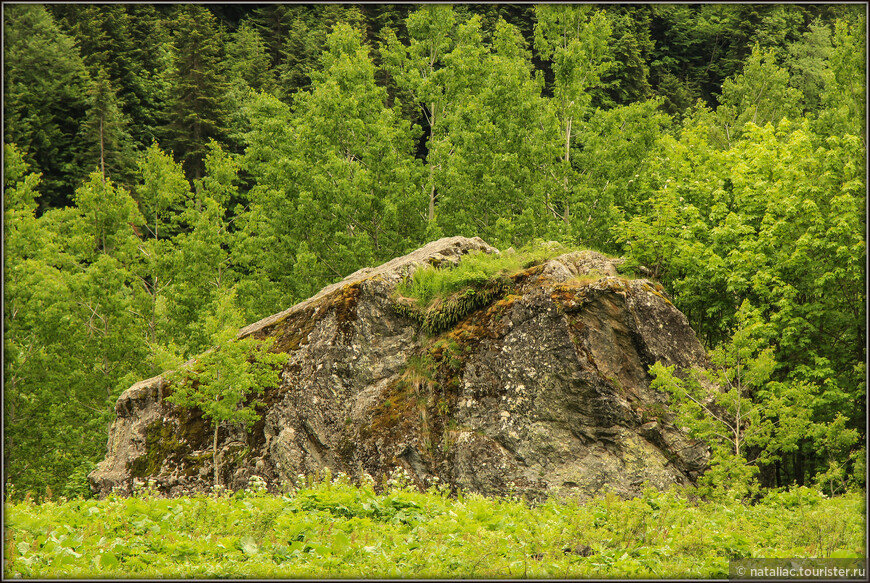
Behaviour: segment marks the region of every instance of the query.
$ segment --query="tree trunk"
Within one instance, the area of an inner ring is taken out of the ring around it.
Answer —
[[[567,164],[570,160],[570,144],[571,138],[572,118],[569,117],[566,122],[566,134],[565,151],[565,155],[564,159]]]
[[[434,170],[430,163],[430,177],[431,187],[429,197],[428,220],[430,223],[434,221],[435,215],[435,193],[434,174]]]
[[[100,164],[101,166],[102,180],[104,184],[106,180],[105,164],[104,143],[103,118],[100,116]]]
[[[156,335],[156,311],[157,297],[158,275],[154,272],[152,283],[152,288],[151,293],[152,297],[150,321],[149,325],[152,343],[157,344]]]
[[[215,422],[213,444],[213,451],[214,473],[214,484],[216,487],[219,486],[219,477],[218,454],[217,448],[218,446],[218,436],[219,424],[216,420]]]
[[[428,162],[430,170],[430,190],[429,197],[428,220],[429,224],[433,222],[435,217],[435,196],[434,167],[430,158],[427,162]],[[430,155],[434,136],[434,128],[436,116],[436,104],[432,103],[430,111],[431,111],[429,145],[429,153]]]
[[[570,169],[570,146],[571,136],[572,118],[569,117],[566,121],[566,130],[565,151],[564,160],[566,167],[566,175],[564,180],[565,202],[563,221],[566,225],[570,225],[569,194],[569,183],[568,172]]]
[[[568,196],[568,190],[567,177],[565,183],[565,187],[566,195],[564,213],[563,217],[563,221],[566,225],[570,225],[570,214]]]

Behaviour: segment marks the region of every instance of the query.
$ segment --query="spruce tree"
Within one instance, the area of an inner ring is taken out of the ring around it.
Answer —
[[[43,6],[34,4],[13,4],[4,7],[4,139],[7,144],[16,144],[33,171],[42,173],[40,209],[69,205],[75,188],[87,172],[75,163],[78,152],[76,141],[86,109],[86,70],[73,40],[62,32]]]
[[[204,5],[179,5],[173,22],[174,34],[174,70],[172,75],[168,109],[169,124],[166,129],[169,144],[177,158],[181,160],[189,179],[200,179],[204,171],[204,159],[207,153],[207,143],[211,138],[222,142],[227,132],[227,114],[223,100],[228,87],[221,65],[222,48],[218,39],[218,24],[212,13]]]
[[[80,163],[86,168],[99,170],[104,180],[109,176],[127,185],[132,182],[134,172],[135,152],[132,138],[128,129],[128,119],[121,113],[116,92],[105,70],[100,68],[92,79],[87,94],[89,108],[82,129],[80,138],[84,144]]]

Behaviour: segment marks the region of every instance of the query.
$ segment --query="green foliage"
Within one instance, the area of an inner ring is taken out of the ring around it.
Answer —
[[[123,138],[120,130],[116,162],[122,168],[135,165],[135,155],[127,160],[130,150],[143,150],[160,134],[158,127],[164,124],[163,112],[168,94],[170,32],[163,17],[166,12],[163,7],[141,4],[86,4],[68,3],[46,6],[63,30],[75,40],[92,80],[111,86],[122,127],[128,135]],[[131,184],[113,173],[113,177],[127,186]],[[96,125],[92,118],[88,121],[92,127]]]
[[[215,17],[207,7],[196,4],[178,5],[172,26],[174,30],[173,55],[174,66],[170,80],[169,123],[165,129],[171,146],[183,163],[189,178],[198,179],[202,177],[207,145],[210,139],[223,139],[228,129],[226,105],[224,98],[227,88],[227,82],[220,65],[223,47],[219,42],[218,26]]]
[[[203,410],[204,415],[216,425],[223,422],[240,423],[250,426],[259,418],[254,406],[240,406],[252,394],[261,394],[266,385],[277,383],[272,367],[286,360],[286,355],[268,354],[269,342],[258,343],[251,339],[242,339],[219,347],[196,358],[192,369],[176,373],[184,379],[173,385],[173,394],[166,399],[182,407],[196,407]]]
[[[777,367],[772,379],[792,387],[816,387],[819,393],[809,401],[813,423],[826,428],[840,413],[851,420],[846,425],[863,432],[864,337],[863,311],[864,217],[859,210],[864,198],[863,165],[858,139],[824,139],[812,133],[808,121],[796,127],[784,120],[777,128],[748,125],[746,135],[726,152],[710,150],[705,129],[685,130],[680,140],[663,139],[665,166],[651,170],[658,185],[645,210],[617,228],[630,262],[647,265],[675,293],[675,304],[684,311],[707,344],[715,346],[732,335],[739,306],[747,299],[758,312],[759,336],[772,346]],[[802,484],[806,473],[824,472],[831,462],[822,435],[809,432],[796,441],[794,460],[782,459]],[[834,456],[840,465],[846,464],[850,453],[844,450]],[[801,466],[799,459],[809,458],[810,468]],[[846,307],[846,296],[858,300]]]
[[[271,65],[268,49],[264,40],[258,31],[253,19],[245,18],[226,45],[226,57],[222,64],[229,87],[226,97],[228,113],[228,140],[234,144],[244,143],[244,135],[248,128],[244,108],[245,102],[250,99],[255,92],[260,91],[275,95],[279,90],[276,74]]]
[[[611,36],[610,43],[613,60],[607,71],[602,76],[602,84],[605,90],[603,96],[598,92],[594,95],[593,104],[608,110],[611,107],[645,101],[652,97],[652,86],[650,82],[650,68],[651,54],[655,47],[650,30],[651,11],[637,6],[630,7],[613,5],[607,7],[606,14],[611,26]]]
[[[589,89],[599,87],[602,77],[613,65],[608,43],[611,35],[611,24],[603,13],[595,10],[589,5],[554,5],[542,4],[535,7],[537,22],[535,29],[535,47],[541,58],[551,60],[554,74],[553,96],[557,103],[558,116],[563,125],[566,142],[570,142],[572,120],[582,118],[593,99]]]
[[[866,59],[861,57],[866,55],[866,34],[862,33],[866,28],[866,14],[861,14],[855,21],[837,20],[834,25],[831,54],[827,68],[823,71],[824,87],[821,91],[821,101],[824,107],[819,116],[819,132],[824,135],[835,135],[840,136],[845,134],[859,136],[866,142]]]
[[[206,330],[215,346],[167,376],[171,384],[171,393],[165,400],[183,408],[198,408],[213,425],[214,443],[213,453],[215,486],[219,485],[219,473],[217,444],[219,428],[223,423],[241,423],[249,429],[260,417],[256,410],[262,403],[256,400],[256,395],[261,395],[267,386],[276,385],[280,382],[280,372],[276,375],[275,367],[284,364],[289,357],[286,353],[269,352],[275,339],[261,341],[251,337],[232,339],[243,322],[241,313],[235,305],[235,294],[232,290],[220,297],[214,316],[206,319]]]
[[[156,241],[167,238],[178,231],[177,214],[190,191],[190,187],[180,169],[180,165],[155,142],[140,157],[138,171],[142,181],[136,190],[136,197],[146,219],[146,226],[151,238]]]
[[[581,242],[576,231],[578,196],[576,185],[578,174],[572,166],[571,157],[572,138],[589,114],[593,90],[601,84],[601,78],[613,65],[609,45],[611,26],[604,13],[597,11],[586,5],[536,5],[535,47],[542,59],[551,60],[554,76],[553,95],[550,106],[559,125],[559,141],[562,145],[561,164],[552,176],[562,185],[546,187],[545,206],[556,219],[561,218],[573,243]]]
[[[767,383],[747,397],[772,421],[771,448],[750,446],[750,458],[768,451],[757,477],[762,487],[815,483],[830,493],[862,483],[865,422],[865,13],[858,5],[717,4],[628,6],[390,5],[173,5],[71,4],[9,5],[4,11],[4,321],[7,479],[36,494],[82,490],[85,469],[101,458],[115,399],[128,386],[212,345],[207,321],[233,288],[245,323],[277,312],[363,266],[372,266],[446,235],[480,236],[502,249],[543,238],[627,255],[629,266],[645,265],[663,282],[708,347],[731,344],[744,300],[753,306],[752,325],[776,364]],[[437,328],[501,292],[470,279],[440,297],[429,321]],[[408,300],[408,314],[426,323],[422,302]],[[787,413],[801,399],[807,414]]]
[[[284,294],[283,305],[315,293],[319,288],[365,265],[373,265],[415,248],[422,239],[421,165],[412,157],[413,139],[417,130],[384,105],[386,91],[375,83],[375,68],[356,31],[347,25],[339,25],[327,40],[327,49],[322,56],[324,71],[314,75],[312,90],[296,94],[294,111],[267,95],[258,95],[248,106],[253,129],[246,137],[248,147],[242,164],[260,184],[248,194],[252,203],[244,217],[236,247],[247,268],[266,274],[270,281],[282,284],[269,291],[258,289],[256,281],[241,284],[244,305],[264,296]],[[280,304],[268,307],[273,312],[280,308]]]
[[[120,101],[106,71],[100,67],[92,77],[87,94],[88,110],[87,120],[83,125],[81,137],[85,142],[81,165],[85,167],[98,168],[103,177],[110,176],[127,183],[131,182],[134,171],[135,156],[128,127],[128,121],[120,109]]]
[[[437,196],[435,218],[445,235],[479,235],[502,247],[517,245],[543,234],[542,226],[547,222],[546,196],[553,189],[558,151],[558,129],[541,96],[542,78],[533,76],[525,51],[525,42],[516,28],[501,20],[497,23],[491,50],[482,44],[479,19],[473,17],[457,28],[457,43],[451,52],[444,56],[446,68],[441,71],[450,76],[450,107],[443,110],[441,122],[444,135],[430,137],[427,163],[435,170],[432,177]]]
[[[255,479],[247,490],[231,497],[217,494],[167,499],[152,497],[145,488],[138,497],[82,500],[6,503],[5,577],[192,578],[211,577],[322,578],[368,577],[375,578],[631,578],[726,578],[729,561],[736,558],[864,556],[863,498],[857,493],[830,499],[808,487],[776,492],[751,507],[738,502],[705,502],[672,492],[646,491],[642,496],[626,501],[608,493],[589,500],[552,500],[536,507],[514,498],[489,498],[473,494],[448,497],[443,487],[434,482],[425,493],[417,490],[395,472],[382,492],[376,494],[369,480],[354,487],[343,474],[318,480],[302,476],[280,496],[265,495]]]
[[[17,145],[30,166],[36,172],[42,173],[42,193],[46,200],[43,206],[63,206],[69,203],[73,191],[81,178],[93,169],[75,165],[80,150],[75,142],[87,107],[86,97],[87,75],[80,55],[72,39],[61,32],[44,6],[35,4],[16,4],[4,9],[4,143]]]
[[[464,317],[474,311],[490,304],[495,300],[505,294],[512,287],[509,281],[498,279],[474,285],[423,310],[415,305],[398,302],[393,306],[397,312],[418,321],[423,331],[428,334],[434,334],[447,329],[451,327]]]
[[[280,81],[279,86],[280,97],[288,102],[296,92],[310,90],[312,86],[313,74],[322,69],[321,57],[325,49],[327,37],[340,25],[345,25],[362,33],[367,27],[362,21],[362,15],[359,6],[334,4],[320,7],[300,5],[275,8],[270,23],[268,33],[264,33],[264,37],[278,54],[279,58],[275,69]]]
[[[736,4],[722,5],[661,5],[652,6],[651,35],[655,44],[651,52],[650,75],[657,94],[664,98],[666,111],[681,118],[686,109],[695,105],[700,98],[705,106],[713,108],[718,104],[717,96],[724,81],[739,72],[756,43],[763,50],[775,49],[797,40],[804,22],[800,6],[771,4],[763,5]]]
[[[298,189],[299,220],[304,226],[304,233],[297,234],[335,275],[348,273],[349,264],[372,264],[392,257],[408,249],[410,241],[418,239],[421,227],[419,186],[421,168],[410,155],[416,130],[383,105],[387,93],[375,84],[374,69],[367,48],[361,45],[358,32],[347,25],[338,25],[328,37],[325,51],[322,56],[323,72],[313,76],[313,92],[296,95],[295,106],[299,115],[294,119],[297,142],[289,161]]]
[[[71,491],[82,492],[82,472],[103,456],[106,432],[119,391],[118,383],[127,373],[143,374],[144,347],[138,337],[143,327],[134,314],[137,302],[129,287],[132,277],[129,268],[137,256],[135,236],[129,222],[142,224],[135,205],[127,192],[97,173],[75,193],[80,207],[50,210],[37,219],[34,205],[39,184],[38,175],[30,174],[13,148],[7,148],[9,175],[17,182],[8,185],[6,220],[13,221],[6,230],[6,260],[4,329],[5,435],[7,478],[41,494],[51,487],[56,492]]]
[[[84,184],[76,191],[75,198],[76,205],[87,225],[86,230],[81,234],[89,239],[91,253],[85,257],[92,259],[98,254],[107,254],[121,259],[128,265],[137,259],[139,239],[135,235],[134,228],[140,227],[144,224],[144,220],[133,198],[125,188],[114,185],[112,181],[97,171],[90,175],[90,181]]]
[[[774,434],[777,417],[786,418],[794,425],[807,425],[809,414],[806,404],[809,393],[785,396],[780,388],[779,399],[761,399],[776,364],[772,356],[773,350],[758,337],[760,324],[745,301],[738,313],[738,327],[730,343],[721,345],[710,354],[711,367],[705,371],[691,370],[685,380],[675,376],[672,367],[656,363],[649,369],[653,379],[651,386],[669,393],[677,415],[676,421],[679,426],[687,428],[691,436],[707,443],[711,449],[710,467],[701,480],[703,495],[730,496],[743,500],[758,492],[757,472],[760,464],[769,463],[781,447],[781,442],[793,439],[783,428]]]
[[[568,224],[557,223],[558,229],[551,227],[553,236],[562,236],[600,249],[615,250],[611,229],[625,216],[635,214],[639,197],[647,196],[642,179],[649,164],[649,158],[660,146],[660,138],[672,130],[671,118],[660,111],[661,99],[656,99],[604,110],[598,109],[578,128],[572,164],[579,172],[575,176],[569,204],[575,219]]]
[[[532,265],[536,265],[571,250],[560,245],[544,245],[539,242],[517,251],[508,251],[496,254],[480,252],[472,252],[463,257],[461,261],[454,266],[428,266],[417,269],[411,278],[398,285],[395,292],[402,296],[416,299],[421,306],[427,306],[438,297],[442,298],[471,286],[484,284],[493,279],[506,277]]]
[[[490,304],[507,293],[514,286],[509,277],[523,270],[571,250],[558,244],[543,245],[540,241],[517,252],[512,250],[498,254],[491,254],[475,251],[468,254],[456,265],[430,265],[416,269],[412,276],[398,285],[393,295],[393,309],[398,313],[417,321],[424,333],[431,335],[447,329],[472,312]]]
[[[276,88],[274,73],[271,69],[265,44],[255,25],[251,19],[245,19],[234,34],[226,49],[227,53],[226,66],[228,79],[232,84],[245,86],[256,91],[262,91],[273,92]]]
[[[795,42],[788,46],[788,54],[787,65],[791,73],[792,84],[804,95],[804,108],[809,111],[818,111],[821,104],[821,92],[825,82],[824,78],[826,66],[832,52],[831,31],[827,25],[819,21],[814,21],[807,32],[803,33],[801,40]]]
[[[177,215],[181,230],[172,240],[174,251],[164,268],[168,274],[164,276],[169,282],[163,295],[166,299],[166,331],[175,343],[184,348],[185,354],[195,354],[211,346],[209,335],[202,321],[215,309],[224,291],[235,285],[238,279],[229,251],[233,240],[227,208],[238,196],[238,161],[212,141],[205,161],[206,175],[195,183],[195,192],[185,200],[185,208]],[[177,173],[180,185],[183,178]]]
[[[800,103],[803,97],[799,91],[790,86],[789,74],[786,70],[776,65],[774,51],[762,52],[756,44],[745,63],[742,73],[729,78],[723,82],[720,103],[714,115],[715,120],[711,124],[716,128],[716,134],[711,130],[711,140],[718,144],[723,148],[729,148],[742,134],[747,123],[762,126],[768,123],[775,125],[783,118],[793,120],[798,118],[800,113]]]

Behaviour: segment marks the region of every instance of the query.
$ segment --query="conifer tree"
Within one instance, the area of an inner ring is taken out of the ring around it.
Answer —
[[[101,67],[92,79],[88,92],[89,109],[83,129],[81,138],[85,143],[81,164],[85,166],[97,167],[104,179],[110,176],[122,183],[132,183],[135,157],[133,141],[129,133],[127,119],[120,111],[117,96],[108,75]]]
[[[76,141],[87,106],[86,96],[87,74],[78,50],[70,37],[63,34],[43,5],[34,4],[11,4],[4,7],[4,139],[7,144],[16,144],[33,171],[42,173],[40,208],[70,204],[75,187],[88,172],[75,162],[80,152]]]
[[[207,143],[211,138],[221,142],[225,137],[228,125],[224,99],[228,86],[220,65],[222,54],[216,19],[205,5],[188,4],[178,6],[172,25],[174,30],[173,48],[174,52],[174,63],[168,107],[169,124],[166,129],[169,144],[177,157],[182,161],[187,176],[191,179],[200,179],[204,171],[204,159],[207,152]]]
[[[257,91],[266,91],[271,93],[276,90],[276,82],[264,41],[251,20],[245,18],[234,33],[226,48],[226,64],[227,78],[232,85],[236,87],[244,86]]]
[[[163,14],[152,5],[120,4],[59,4],[48,6],[63,29],[75,40],[92,80],[89,94],[95,85],[110,85],[114,104],[129,136],[122,156],[116,158],[125,171],[119,177],[116,170],[114,177],[128,186],[132,186],[132,176],[129,171],[135,167],[136,151],[147,147],[157,135],[166,99],[167,49],[169,42]],[[86,163],[92,162],[93,152],[88,152]],[[92,126],[88,131],[94,135],[98,133]],[[89,115],[88,122],[93,122],[93,116]]]

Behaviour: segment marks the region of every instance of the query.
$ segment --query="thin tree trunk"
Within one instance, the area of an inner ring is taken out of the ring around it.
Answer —
[[[434,170],[431,159],[428,160],[430,171],[430,191],[429,198],[428,219],[429,223],[433,223],[435,216],[435,193]],[[436,116],[436,104],[433,103],[430,110],[431,112],[429,146],[429,153],[430,155],[434,136],[434,127]]]
[[[565,152],[564,161],[567,167],[564,181],[565,199],[565,204],[563,220],[566,225],[570,225],[569,194],[569,185],[568,181],[567,170],[570,169],[570,144],[571,138],[572,118],[569,117],[566,122],[566,129]]]
[[[198,153],[194,158],[194,179],[197,181],[201,179],[202,175],[202,166],[204,162],[203,158]],[[200,123],[194,123],[194,139],[195,147],[199,147],[202,137],[202,128]]]
[[[570,219],[569,202],[567,196],[568,189],[567,178],[565,180],[565,187],[566,195],[564,213],[563,220],[566,225],[570,225]]]
[[[434,169],[430,164],[430,177],[431,187],[429,196],[428,219],[430,223],[434,221],[435,215],[435,194],[434,173]]]
[[[564,159],[567,164],[570,160],[570,144],[571,138],[572,118],[568,118],[566,124],[566,134],[565,151],[565,155]]]
[[[216,420],[215,423],[213,445],[213,451],[214,473],[214,485],[217,486],[219,485],[219,477],[218,454],[217,450],[218,444],[218,434],[219,424]]]
[[[157,298],[158,276],[155,272],[154,274],[152,284],[152,290],[151,315],[150,328],[152,341],[156,346],[156,310]]]
[[[100,120],[100,162],[101,166],[102,178],[103,183],[105,183],[106,179],[105,165],[104,144],[104,136],[103,119],[101,115]]]

